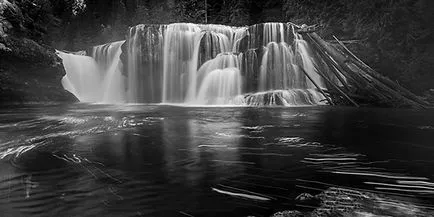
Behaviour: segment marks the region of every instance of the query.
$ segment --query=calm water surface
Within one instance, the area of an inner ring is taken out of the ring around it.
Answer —
[[[419,111],[382,109],[362,109],[319,107],[277,108],[249,108],[245,107],[225,108],[199,108],[153,105],[135,105],[115,106],[76,104],[0,108],[0,216],[233,216],[268,216],[277,211],[288,209],[308,210],[313,208],[299,203],[295,198],[302,193],[317,194],[330,187],[337,186],[380,194],[431,212],[434,202],[434,110]]]

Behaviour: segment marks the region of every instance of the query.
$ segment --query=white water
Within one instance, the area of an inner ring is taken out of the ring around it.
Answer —
[[[102,76],[101,93],[102,99],[98,99],[97,102],[108,103],[121,103],[125,102],[124,85],[125,81],[123,80],[125,79],[122,75],[122,63],[120,60],[120,56],[122,52],[121,47],[124,41],[119,41],[107,45],[97,46],[93,48],[92,56],[96,59],[99,67],[99,71],[101,78]]]
[[[64,55],[64,59],[67,75],[62,83],[66,89],[77,95],[79,99],[88,102],[119,103],[168,103],[196,105],[232,105],[236,104],[251,105],[309,105],[322,104],[324,97],[317,91],[315,85],[306,77],[307,73],[320,88],[326,88],[316,68],[316,61],[308,44],[299,34],[295,33],[290,24],[276,23],[261,24],[248,27],[234,27],[219,25],[208,25],[185,23],[176,23],[168,25],[140,25],[130,28],[126,41],[126,71],[122,71],[122,64],[119,57],[122,53],[121,47],[122,41],[95,47],[92,56],[95,60],[89,57]],[[81,80],[74,77],[87,78]]]
[[[120,60],[120,56],[122,52],[121,46],[125,41],[121,41],[98,46],[92,48],[92,56],[78,55],[58,51],[58,55],[62,58],[64,66],[67,74],[62,78],[62,84],[64,88],[75,95],[81,102],[100,103],[121,103],[125,102],[124,89],[124,79],[121,72],[122,68],[122,64]]]
[[[194,104],[210,105],[217,104],[219,105],[224,104],[233,104],[233,98],[238,95],[242,95],[242,79],[240,69],[240,56],[230,53],[220,53],[215,58],[208,61],[203,64],[198,71],[196,77],[196,82],[200,84],[199,89],[190,89],[190,94],[185,103]]]
[[[241,99],[241,104],[249,105],[254,106],[266,106],[281,105],[286,106],[309,105],[315,105],[324,104],[324,97],[317,91],[313,89],[290,89],[286,90],[278,90],[263,92],[258,92],[247,96]]]
[[[239,104],[235,101],[237,96],[241,95],[241,84],[242,80],[241,75],[239,69],[235,68],[225,68],[223,69],[216,69],[210,72],[206,75],[198,92],[196,99],[193,103],[204,105],[216,105],[235,104]]]
[[[70,54],[58,51],[58,55],[62,58],[65,69],[67,73],[62,79],[62,84],[65,89],[72,93],[82,102],[93,102],[98,101],[101,97],[101,78],[99,74],[98,66],[95,60],[91,57],[79,55]]]
[[[321,78],[315,67],[316,64],[309,46],[305,40],[303,40],[302,36],[299,34],[294,34],[295,36],[295,41],[294,39],[296,54],[297,58],[299,58],[301,63],[298,66],[303,67],[304,71],[309,74],[309,75],[315,82],[320,88],[325,88],[325,86],[324,82]],[[315,88],[315,86],[309,79],[305,79],[307,80],[307,88]]]
[[[127,98],[128,102],[133,103],[135,103],[138,95],[137,83],[138,81],[137,76],[139,72],[139,68],[140,64],[138,60],[141,55],[142,55],[140,47],[139,48],[140,43],[140,39],[138,33],[140,30],[143,31],[143,26],[140,25],[130,29],[129,33],[128,48],[128,71],[127,88],[128,86],[127,93]]]
[[[138,103],[142,102],[153,103],[157,103],[161,102],[162,94],[163,66],[163,46],[164,42],[163,33],[167,26],[159,25],[139,25],[134,27],[130,28],[127,38],[127,71],[124,73],[127,77],[127,84],[126,88],[127,102],[132,103]]]
[[[198,26],[193,24],[174,24],[168,25],[165,35],[164,43],[163,80],[163,94],[162,103],[178,103],[183,102],[187,94],[188,87],[191,86],[193,90],[196,86],[196,75],[198,60],[200,40],[203,34]]]
[[[264,54],[262,58],[260,69],[260,83],[259,90],[264,91],[280,89],[296,88],[300,88],[305,82],[295,64],[295,56],[293,52],[291,47],[284,42],[276,43],[278,42],[271,42],[266,45]]]

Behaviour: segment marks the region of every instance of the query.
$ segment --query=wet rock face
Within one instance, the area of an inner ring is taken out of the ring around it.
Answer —
[[[34,35],[34,31],[24,27],[25,20],[22,9],[12,0],[4,0],[0,5],[0,100],[1,104],[16,103],[32,103],[55,102],[73,102],[77,100],[73,95],[64,90],[61,84],[61,79],[65,74],[61,59],[55,54],[55,50],[39,44],[30,36]]]

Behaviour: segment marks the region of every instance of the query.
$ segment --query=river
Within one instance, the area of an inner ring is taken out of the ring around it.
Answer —
[[[331,187],[343,188],[372,193],[407,208],[410,207],[422,216],[432,214],[434,207],[434,110],[422,110],[364,109],[318,106],[310,107],[189,107],[166,105],[120,105],[72,104],[66,105],[32,105],[17,107],[13,106],[0,108],[0,204],[1,216],[201,216],[269,216],[278,211],[287,210],[311,211],[316,207],[295,198],[302,193],[318,194]]]

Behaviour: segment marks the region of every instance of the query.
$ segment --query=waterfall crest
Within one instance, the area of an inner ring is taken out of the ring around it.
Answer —
[[[79,95],[79,99],[88,102],[119,103],[177,103],[201,105],[251,105],[255,106],[266,105],[314,105],[323,103],[324,98],[316,88],[327,89],[317,69],[318,63],[307,42],[296,32],[291,24],[279,23],[267,23],[244,27],[238,27],[185,23],[175,23],[167,25],[139,25],[130,28],[126,35],[127,40],[94,47],[90,57],[61,53],[67,73],[63,82],[66,90]],[[93,77],[82,81],[75,77]],[[88,84],[92,81],[93,85]]]

